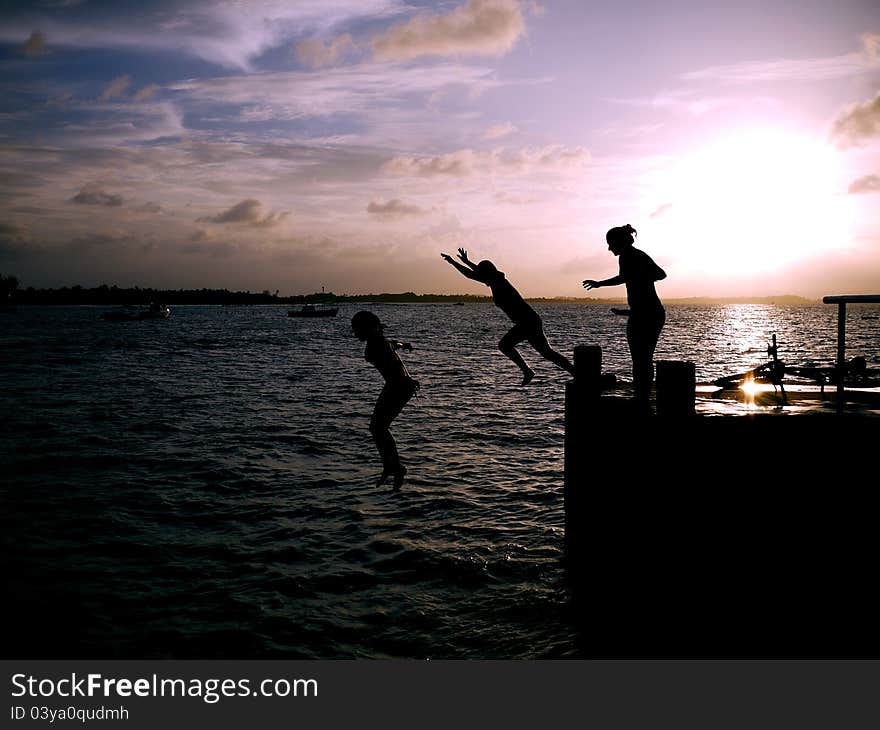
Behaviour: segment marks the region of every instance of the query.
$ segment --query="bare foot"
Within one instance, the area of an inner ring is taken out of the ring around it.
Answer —
[[[529,384],[533,378],[535,374],[530,368],[529,370],[525,371],[523,377],[522,385],[525,386]]]
[[[376,486],[382,486],[387,480],[392,473],[389,469],[384,469],[383,471],[377,480]]]
[[[401,466],[398,472],[394,473],[394,490],[399,490],[403,483],[405,476],[407,472],[407,467]]]

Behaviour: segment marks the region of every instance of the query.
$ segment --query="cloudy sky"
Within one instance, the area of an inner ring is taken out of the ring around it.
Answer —
[[[0,5],[0,272],[16,274],[25,286],[96,285],[229,288],[304,293],[326,288],[338,293],[481,291],[442,261],[439,254],[465,246],[475,259],[492,258],[527,296],[584,296],[580,280],[616,274],[616,262],[603,244],[606,229],[629,222],[640,231],[639,244],[668,271],[662,296],[864,293],[880,290],[880,9],[875,0],[751,0],[588,3],[581,0],[138,0],[31,0]]]

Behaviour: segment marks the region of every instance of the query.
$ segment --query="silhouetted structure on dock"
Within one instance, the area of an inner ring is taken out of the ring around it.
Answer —
[[[586,656],[597,657],[880,657],[873,586],[878,545],[875,448],[880,441],[880,419],[851,414],[704,416],[695,414],[692,363],[658,363],[656,415],[634,409],[628,399],[600,394],[601,349],[582,346],[575,351],[575,381],[568,383],[566,396],[565,489],[566,558]]]
[[[845,346],[846,328],[846,311],[847,304],[880,304],[880,295],[875,294],[871,295],[839,295],[825,296],[822,301],[827,304],[836,304],[838,309],[836,376],[837,380],[837,404],[838,410],[842,410],[845,405],[844,377],[846,370]]]

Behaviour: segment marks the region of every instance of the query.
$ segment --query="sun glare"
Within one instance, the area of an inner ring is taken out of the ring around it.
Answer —
[[[761,390],[760,386],[751,378],[748,378],[741,384],[740,389],[749,396],[754,397],[755,394]]]
[[[833,148],[818,140],[780,130],[765,129],[739,132],[697,149],[685,157],[659,183],[652,196],[657,203],[652,227],[661,240],[669,240],[669,253],[680,258],[680,270],[710,274],[741,274],[770,272],[791,262],[842,246],[847,241],[847,222],[840,187],[837,155]]]

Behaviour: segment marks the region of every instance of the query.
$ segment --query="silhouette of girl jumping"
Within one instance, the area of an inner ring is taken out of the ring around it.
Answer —
[[[400,349],[413,350],[410,344],[387,339],[383,334],[384,326],[376,315],[367,311],[359,311],[351,319],[352,331],[359,340],[366,342],[365,359],[376,367],[386,381],[375,405],[369,427],[382,461],[383,469],[376,486],[381,486],[389,477],[393,477],[394,490],[400,489],[407,470],[401,463],[395,439],[390,431],[390,425],[413,395],[419,390],[419,383],[410,377],[404,364],[396,352]]]
[[[619,258],[619,275],[602,281],[584,280],[582,285],[587,289],[626,284],[629,310],[612,310],[618,314],[628,314],[627,337],[633,364],[633,380],[636,400],[644,404],[648,403],[654,375],[653,356],[660,334],[665,322],[665,312],[654,286],[654,282],[666,278],[666,273],[644,252],[632,246],[637,232],[630,224],[610,229],[605,236],[609,250]]]
[[[498,343],[499,349],[519,367],[523,373],[522,385],[527,385],[534,376],[534,371],[529,367],[516,349],[516,345],[526,339],[541,356],[573,374],[573,366],[563,355],[552,349],[543,331],[542,322],[539,316],[527,303],[501,272],[487,259],[475,265],[469,259],[465,249],[459,248],[459,257],[465,266],[458,263],[449,255],[444,253],[440,255],[467,277],[491,287],[494,302],[515,324]]]

